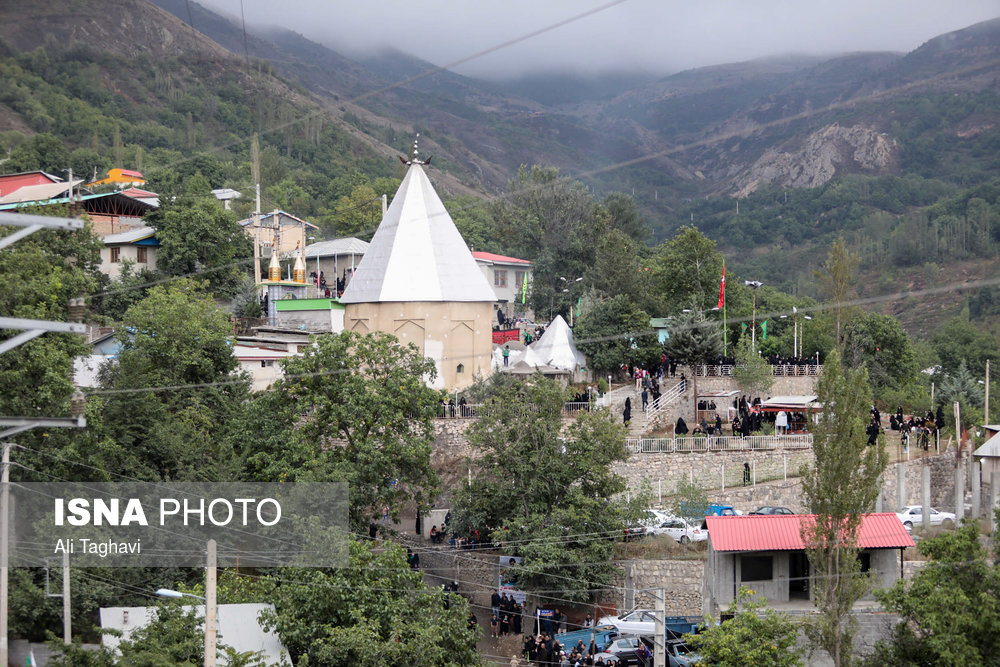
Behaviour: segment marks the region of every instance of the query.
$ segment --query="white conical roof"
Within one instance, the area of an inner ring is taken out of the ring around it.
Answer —
[[[413,163],[410,167],[340,301],[344,303],[402,302],[420,301],[449,302],[495,302],[496,296],[419,163]]]
[[[555,368],[574,371],[586,366],[586,358],[575,346],[571,330],[563,318],[557,315],[549,325],[540,339],[529,348],[543,363]]]

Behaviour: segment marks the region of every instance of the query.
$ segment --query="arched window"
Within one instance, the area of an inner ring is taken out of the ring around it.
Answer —
[[[457,373],[464,373],[464,365],[462,364],[458,364],[456,370]]]

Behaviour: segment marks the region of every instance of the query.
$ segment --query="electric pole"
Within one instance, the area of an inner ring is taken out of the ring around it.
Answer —
[[[205,646],[204,667],[216,667],[217,623],[217,542],[213,539],[207,542],[205,614]]]

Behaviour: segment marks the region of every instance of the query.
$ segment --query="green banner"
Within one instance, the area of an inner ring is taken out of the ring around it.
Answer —
[[[762,331],[762,340],[766,340],[767,336],[767,320],[763,320],[761,327]]]

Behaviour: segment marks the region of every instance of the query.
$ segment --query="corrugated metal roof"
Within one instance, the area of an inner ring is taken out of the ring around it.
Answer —
[[[105,245],[124,244],[132,243],[155,236],[156,230],[152,227],[144,226],[130,230],[106,236],[102,239]]]
[[[318,229],[318,226],[294,215],[281,210],[280,209],[277,213],[280,225],[282,217],[288,218],[298,223],[302,223],[306,228]],[[254,220],[252,217],[238,221],[238,224],[245,227],[253,224]],[[272,212],[265,213],[261,213],[260,218],[261,222],[262,222],[274,216],[276,212]]]
[[[412,302],[496,302],[496,295],[476,262],[421,166],[415,162],[409,168],[375,234],[365,255],[341,298],[341,303]]]
[[[811,524],[815,519],[815,515],[749,515],[745,516],[710,516],[706,518],[712,548],[716,551],[732,552],[802,550],[806,549],[801,533],[803,524]],[[892,513],[871,513],[863,515],[858,534],[858,547],[866,549],[914,547],[914,542],[896,515]]]
[[[982,445],[974,451],[973,455],[981,457],[1000,457],[1000,432],[989,439]]]
[[[533,263],[528,260],[521,259],[482,251],[475,251],[471,253],[475,259],[480,260],[498,263],[504,263],[530,265]]]
[[[63,195],[68,191],[70,187],[76,187],[82,183],[82,180],[74,180],[72,183],[68,182],[62,182],[34,185],[24,186],[6,195],[0,197],[0,204],[21,203],[25,202],[44,201],[52,199]]]
[[[305,258],[325,257],[343,255],[364,255],[367,251],[369,247],[369,243],[355,237],[346,237],[320,242],[306,246]]]

